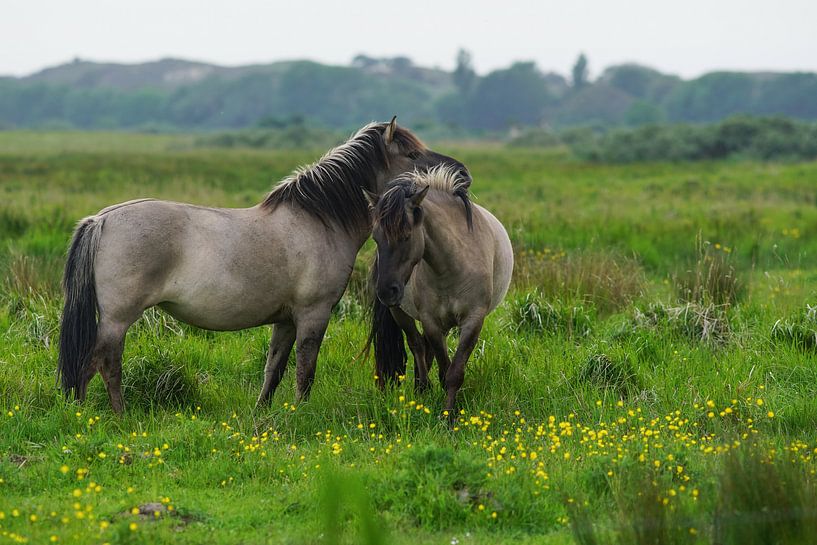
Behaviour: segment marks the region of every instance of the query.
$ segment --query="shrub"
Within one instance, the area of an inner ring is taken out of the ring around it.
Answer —
[[[585,160],[616,163],[647,161],[689,161],[710,160],[738,157],[766,160],[810,160],[817,157],[817,124],[776,117],[736,116],[708,125],[649,125],[631,129],[617,129],[604,133],[585,133],[583,138],[570,140],[562,138],[576,156]]]

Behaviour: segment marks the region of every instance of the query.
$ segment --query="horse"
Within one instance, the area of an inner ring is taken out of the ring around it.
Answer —
[[[485,317],[500,304],[508,290],[513,270],[513,251],[506,229],[488,210],[472,202],[468,195],[471,180],[444,164],[426,171],[406,173],[389,182],[381,196],[368,195],[373,211],[373,235],[377,248],[371,278],[375,288],[370,336],[367,346],[374,344],[378,385],[383,386],[405,372],[406,362],[404,334],[414,359],[416,388],[424,391],[429,385],[428,372],[435,356],[438,363],[439,381],[447,395],[444,414],[453,422],[456,396],[464,381],[465,366],[478,340]],[[459,343],[452,362],[445,341],[449,331],[456,326],[460,330]],[[423,333],[418,332],[415,321],[421,322]]]
[[[314,380],[317,357],[333,306],[339,301],[349,280],[358,250],[371,234],[371,217],[364,191],[380,194],[388,180],[406,171],[423,170],[444,164],[469,176],[463,163],[429,149],[410,131],[397,125],[395,116],[390,123],[369,123],[313,164],[299,169],[276,185],[261,203],[249,208],[213,208],[153,199],[134,200],[110,206],[79,222],[69,246],[63,279],[64,301],[59,344],[58,377],[66,397],[84,401],[89,382],[98,370],[105,384],[113,411],[120,414],[125,410],[120,379],[126,330],[150,307],[157,306],[180,321],[208,330],[233,331],[272,323],[273,328],[258,405],[269,402],[283,376],[292,347],[296,346],[297,400],[306,399]]]

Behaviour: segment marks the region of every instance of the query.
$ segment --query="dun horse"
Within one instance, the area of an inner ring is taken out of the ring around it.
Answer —
[[[415,385],[422,390],[428,386],[428,373],[433,357],[437,358],[440,382],[447,393],[445,408],[451,421],[455,418],[454,407],[457,393],[464,381],[465,366],[477,342],[485,317],[502,301],[509,287],[513,265],[513,252],[506,230],[492,214],[469,200],[470,178],[461,176],[456,170],[442,166],[423,173],[418,172],[402,175],[389,184],[381,197],[370,196],[374,209],[373,236],[377,244],[377,256],[372,274],[376,290],[370,343],[374,342],[377,373],[381,385],[405,370],[406,357],[403,339],[404,332],[415,361]],[[451,362],[445,338],[454,326],[460,329],[459,345]],[[419,333],[414,320],[421,322],[423,333]]]
[[[276,186],[261,204],[245,209],[217,209],[145,198],[111,206],[79,222],[70,245],[63,281],[65,293],[58,370],[65,395],[84,400],[88,383],[97,371],[102,375],[114,412],[122,412],[121,367],[126,330],[150,307],[156,305],[183,322],[211,330],[237,330],[265,324],[274,324],[259,404],[270,399],[283,376],[292,347],[295,343],[298,399],[307,396],[314,378],[317,355],[334,305],[338,302],[347,284],[357,252],[371,233],[370,213],[363,190],[380,194],[386,182],[401,173],[446,164],[468,176],[463,164],[427,149],[410,131],[397,126],[394,118],[391,123],[371,123],[310,167],[302,168]]]

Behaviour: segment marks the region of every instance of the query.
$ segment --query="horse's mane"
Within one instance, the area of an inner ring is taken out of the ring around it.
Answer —
[[[359,130],[344,143],[332,149],[314,164],[297,169],[293,174],[278,183],[261,204],[263,208],[272,210],[282,203],[294,203],[318,218],[329,228],[333,224],[338,225],[348,232],[368,229],[370,222],[369,207],[361,188],[374,190],[378,174],[389,167],[389,159],[382,135],[388,123],[370,123]],[[397,126],[393,137],[402,152],[426,151],[425,145],[409,130]]]
[[[374,214],[374,221],[383,231],[387,239],[391,241],[400,239],[408,235],[410,228],[410,224],[404,201],[423,189],[426,185],[433,189],[448,193],[462,200],[465,209],[466,221],[469,230],[473,230],[473,222],[472,205],[469,195],[471,180],[463,177],[457,168],[447,165],[439,165],[424,172],[416,171],[399,176],[388,184],[385,191],[375,207]]]

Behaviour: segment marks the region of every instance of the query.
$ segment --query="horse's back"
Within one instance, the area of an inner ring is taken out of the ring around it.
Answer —
[[[336,253],[331,251],[325,229],[314,219],[298,210],[283,206],[271,211],[259,208],[235,209],[210,208],[176,202],[146,199],[110,206],[98,215],[105,222],[95,270],[100,291],[100,307],[121,308],[124,313],[133,313],[157,304],[179,319],[204,328],[220,330],[239,329],[287,319],[289,311],[300,304],[312,304],[305,299],[331,298],[334,294],[324,294],[335,282],[326,282],[337,269],[324,262]]]

